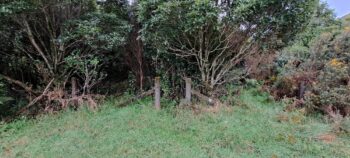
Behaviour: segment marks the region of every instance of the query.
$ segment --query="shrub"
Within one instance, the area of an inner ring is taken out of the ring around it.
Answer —
[[[295,38],[295,39],[290,45],[279,52],[276,60],[275,60],[278,72],[279,73],[276,81],[274,85],[274,90],[282,91],[280,95],[283,95],[293,97],[297,97],[303,100],[305,92],[313,88],[313,83],[317,82],[319,72],[323,69],[325,64],[329,59],[328,55],[331,49],[331,44],[336,34],[333,30],[339,30],[340,24],[332,10],[328,8],[327,4],[320,2],[317,7],[312,18],[310,20],[307,28]],[[283,88],[280,90],[275,88],[277,87]],[[289,89],[293,87],[293,90]],[[286,81],[288,78],[289,82]]]
[[[321,34],[313,39],[308,46],[294,46],[284,49],[278,61],[284,64],[280,72],[280,76],[275,83],[273,89],[273,95],[280,98],[284,96],[291,97],[297,97],[303,101],[310,111],[321,111],[324,113],[331,115],[335,113],[339,113],[347,117],[350,113],[350,88],[349,90],[350,82],[350,31],[346,30],[339,30],[339,28]],[[305,50],[309,50],[306,53]]]
[[[350,91],[348,83],[349,79],[349,64],[345,65],[343,62],[337,61],[334,59],[327,64],[325,68],[320,74],[318,78],[318,82],[313,85],[312,93],[307,98],[307,105],[312,108],[316,108],[322,110],[327,113],[334,111],[338,111],[345,115],[350,115]],[[328,106],[332,106],[332,111],[324,110]]]
[[[294,97],[296,94],[297,89],[296,84],[291,78],[287,77],[281,77],[277,79],[272,88],[272,95],[277,99],[282,99],[284,97]]]
[[[350,88],[349,90],[350,82],[350,62],[349,60],[350,54],[349,50],[350,46],[350,31],[344,31],[340,33],[334,33],[334,39],[330,43],[327,49],[323,49],[322,54],[322,58],[320,58],[324,64],[318,75],[317,80],[312,86],[311,93],[307,96],[306,100],[307,105],[312,109],[317,109],[329,114],[330,113],[339,112],[343,115],[346,116],[350,114]]]
[[[245,69],[250,78],[253,78],[259,80],[274,80],[272,79],[276,74],[276,68],[274,64],[273,65],[275,58],[276,60],[276,54],[272,52],[267,52],[269,53],[257,54],[253,55],[248,57],[244,59],[244,63]]]

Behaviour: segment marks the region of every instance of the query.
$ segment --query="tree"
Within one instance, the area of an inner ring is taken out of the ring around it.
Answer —
[[[310,1],[290,0],[283,1],[277,0],[261,0],[219,1],[204,0],[162,1],[142,1],[139,6],[139,20],[143,23],[142,36],[144,40],[161,52],[174,54],[197,66],[200,76],[200,80],[207,89],[212,90],[217,86],[229,81],[228,75],[235,66],[240,63],[244,57],[261,52],[267,49],[279,49],[289,41],[300,31],[304,28],[312,14],[316,4],[315,0]]]
[[[72,49],[70,43],[63,42],[62,37],[64,23],[70,19],[77,18],[89,10],[81,3],[73,4],[68,1],[62,1],[62,2],[53,0],[49,1],[34,0],[32,1],[14,1],[2,4],[3,11],[2,14],[6,16],[11,23],[15,25],[18,29],[12,39],[8,39],[13,43],[14,50],[23,57],[27,59],[36,70],[36,72],[39,77],[44,83],[48,83],[53,78],[61,78],[69,72],[62,72],[61,66],[65,56],[69,55],[69,50]]]
[[[340,21],[336,19],[335,13],[328,7],[327,3],[323,2],[319,2],[314,12],[309,24],[307,26],[304,31],[297,35],[297,36],[294,41],[299,43],[294,43],[309,48],[310,44],[311,41],[315,38],[319,36],[322,32],[327,31],[334,28],[335,27],[339,27],[340,25]]]
[[[28,98],[31,102],[41,100],[56,98],[48,95],[55,95],[52,93],[59,93],[59,99],[67,99],[73,97],[66,91],[70,88],[68,82],[71,77],[78,77],[78,81],[83,82],[83,86],[79,90],[79,94],[85,95],[90,93],[92,87],[98,83],[104,76],[103,67],[108,61],[104,56],[115,47],[121,46],[125,43],[130,27],[127,22],[121,18],[118,14],[105,12],[104,8],[99,9],[94,0],[85,1],[77,0],[33,0],[27,1],[18,0],[14,1],[6,1],[1,4],[1,12],[4,20],[10,22],[9,28],[15,29],[14,34],[6,36],[13,47],[3,53],[9,57],[14,56],[15,61],[25,60],[25,64],[19,66],[30,67],[34,81],[27,78],[19,78],[10,74],[2,74],[8,81],[21,87],[26,90]],[[47,106],[52,103],[45,102]],[[8,67],[13,67],[13,65],[8,64]],[[32,96],[38,97],[32,100]],[[5,61],[7,64],[11,61]]]

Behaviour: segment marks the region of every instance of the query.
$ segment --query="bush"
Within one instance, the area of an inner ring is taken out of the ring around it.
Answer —
[[[272,95],[277,99],[281,99],[285,97],[292,97],[296,96],[297,92],[297,85],[293,79],[289,77],[281,77],[277,79],[272,88]]]
[[[307,104],[309,107],[319,109],[327,113],[335,111],[339,112],[343,115],[350,115],[350,91],[348,83],[349,81],[349,64],[345,64],[333,58],[330,62],[320,74],[318,78],[318,82],[315,83],[313,87],[312,92],[307,98]],[[325,110],[326,106],[331,106],[332,111]]]
[[[282,51],[283,55],[280,55],[279,62],[283,63],[280,75],[274,85],[273,90],[274,97],[280,98],[285,96],[290,97],[298,97],[308,107],[310,111],[322,111],[323,113],[330,114],[339,113],[345,116],[350,115],[350,52],[350,31],[335,29],[335,30],[323,33],[317,37],[314,38],[307,47],[303,46],[293,46]],[[305,50],[309,50],[306,53]]]
[[[259,80],[263,80],[268,81],[269,79],[271,80],[276,74],[276,68],[274,64],[273,65],[275,58],[276,60],[276,54],[271,52],[266,52],[266,53],[251,55],[253,56],[248,56],[248,57],[244,59],[244,63],[245,69],[249,75],[250,78],[253,78]],[[266,83],[267,84],[270,82]]]
[[[332,34],[335,38],[331,41],[329,47],[320,52],[322,56],[319,60],[324,62],[323,68],[319,71],[317,79],[314,83],[311,90],[306,99],[308,107],[315,110],[320,110],[326,113],[340,113],[345,116],[348,116],[350,113],[350,87],[350,62],[349,60],[350,54],[349,50],[350,46],[350,31],[345,31],[341,32]],[[318,47],[317,43],[314,47]],[[322,41],[322,35],[320,39]]]
[[[308,27],[301,33],[297,36],[293,42],[291,42],[289,46],[278,52],[278,56],[274,63],[277,67],[278,75],[273,87],[273,91],[279,98],[284,96],[291,97],[296,97],[303,100],[305,92],[306,92],[312,89],[314,83],[316,83],[319,75],[319,72],[323,70],[325,64],[329,59],[330,46],[335,35],[334,30],[339,30],[340,24],[334,15],[333,11],[329,9],[326,3],[319,3],[312,18],[310,19]]]
[[[309,89],[310,91],[306,97],[306,105],[312,110],[321,111],[327,114],[335,113],[339,113],[347,117],[350,113],[350,77],[350,63],[349,59],[350,55],[350,32],[345,30],[346,31],[339,32],[327,33],[322,35],[317,39],[315,40],[314,44],[311,49],[310,58],[314,58],[305,62],[304,65],[312,65],[317,75],[315,79],[312,83],[312,85]]]

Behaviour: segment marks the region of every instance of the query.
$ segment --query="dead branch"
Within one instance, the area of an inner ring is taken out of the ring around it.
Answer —
[[[32,101],[26,106],[22,108],[22,109],[17,112],[17,114],[23,113],[24,111],[35,104],[46,96],[49,90],[49,89],[51,86],[54,80],[53,78],[46,87],[40,96],[39,96]]]
[[[30,94],[38,95],[39,93],[33,90],[32,87],[29,86],[22,82],[18,80],[16,80],[8,76],[7,76],[0,74],[0,77],[2,77],[9,82],[9,83],[14,84],[22,88],[27,92]]]

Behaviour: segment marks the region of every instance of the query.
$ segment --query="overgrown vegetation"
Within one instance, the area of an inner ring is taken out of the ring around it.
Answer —
[[[117,155],[141,157],[147,156],[152,157],[230,157],[234,154],[243,157],[279,157],[287,155],[294,157],[349,157],[350,95],[350,22],[349,15],[338,20],[331,9],[320,0],[147,0],[0,0],[0,124],[1,157],[51,157],[57,154],[66,157],[111,157]],[[162,111],[151,110],[152,98],[142,99],[152,94],[158,85],[154,87],[154,78],[160,79]],[[192,86],[185,94],[193,94],[191,101],[183,98],[190,79]],[[127,99],[108,100],[119,96]],[[121,110],[121,106],[131,106]]]
[[[317,24],[309,24],[309,19],[312,18],[319,2],[315,0],[302,1],[298,0],[265,0],[261,1],[249,0],[235,1],[195,0],[173,1],[137,1],[130,3],[125,0],[113,0],[101,1],[89,0],[85,1],[75,0],[18,0],[14,1],[2,0],[1,5],[1,34],[5,39],[1,41],[2,51],[2,67],[1,74],[17,91],[21,91],[20,97],[25,97],[29,104],[19,111],[33,114],[44,111],[56,111],[70,106],[85,103],[94,108],[101,97],[101,87],[106,87],[105,93],[110,91],[108,87],[112,84],[117,84],[127,80],[132,84],[128,89],[132,89],[136,92],[150,89],[152,85],[152,78],[160,74],[168,87],[174,89],[172,94],[167,95],[173,98],[181,98],[182,77],[192,77],[201,92],[212,97],[220,96],[223,87],[231,82],[236,82],[253,73],[250,69],[243,69],[248,64],[255,64],[257,68],[259,61],[248,62],[249,59],[273,53],[286,46],[304,30],[312,27]],[[94,88],[98,83],[100,88]]]
[[[307,24],[306,22],[311,16],[316,2],[312,0],[306,1],[283,1],[275,0],[224,2],[205,0],[201,1],[141,1],[139,17],[144,27],[142,31],[142,36],[146,42],[150,43],[159,53],[170,53],[193,64],[198,72],[198,77],[201,83],[207,90],[211,91],[223,84],[232,81],[235,77],[231,72],[245,57],[259,53],[263,53],[267,51],[272,51],[282,47],[299,32]],[[304,12],[297,12],[302,9]],[[153,9],[152,13],[148,9]],[[189,75],[183,71],[184,75]]]
[[[280,73],[279,78],[275,84],[275,96],[280,98],[284,96],[291,97],[296,97],[301,100],[301,106],[308,106],[310,111],[319,111],[331,115],[340,114],[347,117],[350,113],[349,99],[348,101],[350,80],[349,75],[349,54],[348,50],[350,46],[348,24],[337,21],[331,11],[326,8],[325,5],[321,5],[317,14],[313,21],[318,21],[313,26],[317,24],[312,31],[310,30],[300,35],[300,40],[295,41],[293,45],[284,49],[281,54],[279,62],[284,62],[285,64],[282,68],[282,73]]]
[[[114,48],[125,44],[127,35],[131,28],[127,20],[124,20],[122,14],[116,11],[114,12],[105,6],[98,7],[95,1],[90,0],[88,1],[32,0],[34,1],[6,1],[1,4],[2,25],[4,37],[3,42],[5,49],[2,53],[3,71],[2,76],[10,83],[25,90],[24,94],[29,101],[28,108],[35,104],[44,105],[38,109],[52,110],[56,110],[66,107],[74,101],[82,102],[86,99],[90,106],[95,106],[93,99],[97,99],[92,94],[92,88],[106,77],[105,71],[107,65],[115,58],[110,55],[110,51]],[[79,87],[73,87],[69,83],[73,77],[78,78]],[[67,94],[68,90],[75,91],[74,94]]]

